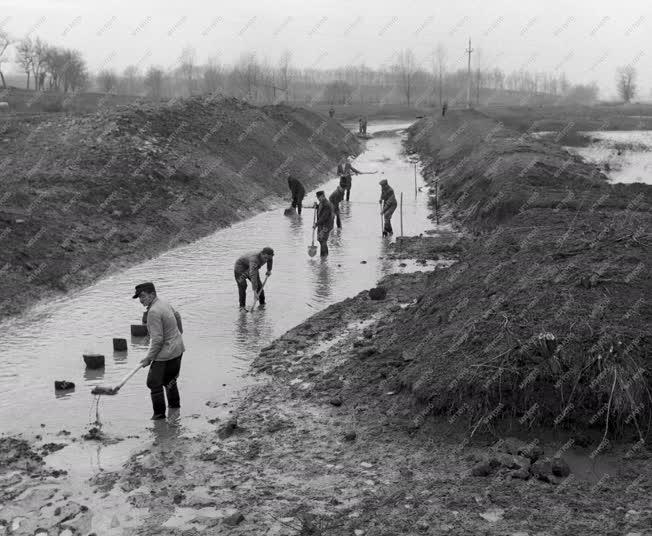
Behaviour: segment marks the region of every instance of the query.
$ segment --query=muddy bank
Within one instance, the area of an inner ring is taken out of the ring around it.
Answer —
[[[159,105],[135,104],[84,116],[48,115],[8,119],[1,140],[3,158],[0,175],[4,190],[0,202],[0,269],[3,281],[0,291],[1,315],[13,315],[44,296],[69,292],[115,270],[192,240],[267,208],[281,197],[287,198],[286,174],[295,173],[310,188],[330,173],[341,152],[358,153],[358,141],[336,122],[302,109],[283,106],[254,107],[234,99],[192,98]]]

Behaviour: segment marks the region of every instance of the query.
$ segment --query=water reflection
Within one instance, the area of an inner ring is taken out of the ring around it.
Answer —
[[[105,367],[97,369],[91,369],[87,367],[84,371],[83,377],[86,382],[90,382],[99,381],[103,379],[105,374]]]
[[[115,363],[122,363],[126,362],[128,355],[128,351],[114,351],[113,355],[113,359]]]
[[[315,289],[314,291],[315,297],[319,299],[318,301],[326,301],[332,296],[332,269],[329,265],[328,258],[320,258],[315,262],[313,263],[315,271]]]

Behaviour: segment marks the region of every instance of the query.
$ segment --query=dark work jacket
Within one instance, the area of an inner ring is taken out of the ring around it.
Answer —
[[[305,189],[301,182],[297,179],[292,177],[292,178],[288,179],[288,184],[293,198],[297,198],[301,199],[301,198],[305,197]]]
[[[258,270],[265,264],[260,254],[260,251],[256,251],[245,254],[237,260],[234,267],[234,271],[236,275],[243,276],[249,279],[254,287],[254,289],[257,289],[260,281]],[[273,258],[270,258],[267,262],[267,271],[271,271],[273,264]]]
[[[383,186],[381,190],[380,200],[384,202],[384,209],[391,208],[389,207],[394,207],[398,204],[395,196],[394,191],[390,186]]]
[[[337,168],[337,174],[340,176],[350,177],[352,173],[357,173],[355,174],[361,173],[348,162],[343,165],[339,164]]]
[[[316,223],[319,228],[332,229],[334,224],[334,215],[333,208],[331,204],[328,200],[324,199],[325,200],[320,201],[317,209],[317,219]]]
[[[339,204],[344,198],[345,191],[344,193],[344,191],[340,186],[333,191],[329,197],[329,201],[333,207],[337,207]]]

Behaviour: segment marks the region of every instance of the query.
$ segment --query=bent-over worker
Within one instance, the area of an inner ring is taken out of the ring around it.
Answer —
[[[150,340],[150,345],[147,355],[140,363],[144,366],[151,365],[147,378],[147,386],[150,390],[153,412],[152,420],[164,419],[166,415],[166,396],[167,398],[167,407],[171,409],[180,407],[180,398],[177,382],[181,361],[185,348],[182,337],[183,329],[180,315],[165,301],[158,297],[153,283],[148,282],[136,285],[133,298],[139,298],[141,304],[147,307],[147,324]]]
[[[302,208],[302,203],[305,196],[305,188],[302,183],[291,175],[288,175],[288,185],[290,189],[292,197],[292,208],[296,208],[298,214],[301,214]]]
[[[331,194],[328,199],[332,206],[335,217],[337,227],[340,228],[342,227],[340,215],[340,209],[339,204],[344,198],[344,190],[339,184]]]
[[[320,247],[320,256],[324,257],[327,256],[329,252],[327,243],[329,235],[333,227],[333,209],[331,204],[326,198],[324,191],[318,191],[317,194],[318,203],[316,207],[316,221],[313,227],[317,229],[317,236]]]
[[[397,201],[393,189],[388,184],[387,179],[382,179],[379,183],[381,187],[381,194],[379,202],[381,204],[384,223],[383,232],[383,236],[393,235],[393,231],[391,223],[391,218],[397,207]]]
[[[273,263],[274,250],[269,247],[265,247],[261,250],[248,253],[240,257],[236,262],[234,268],[234,274],[238,288],[240,309],[244,309],[246,304],[246,299],[247,279],[251,282],[254,295],[258,295],[259,307],[265,307],[265,294],[260,281],[259,269],[266,264],[267,268],[266,276],[271,275]]]
[[[340,177],[340,185],[346,193],[346,200],[348,201],[350,197],[350,193],[352,185],[352,173],[359,174],[360,172],[352,166],[352,161],[351,157],[343,157],[338,165],[337,173]]]

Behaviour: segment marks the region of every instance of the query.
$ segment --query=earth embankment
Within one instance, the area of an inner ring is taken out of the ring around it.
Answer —
[[[0,267],[3,282],[0,291],[0,316],[14,315],[36,300],[83,286],[102,276],[208,234],[221,227],[270,207],[270,201],[287,195],[287,175],[291,172],[312,188],[330,172],[341,155],[359,152],[359,142],[339,123],[304,109],[282,106],[254,107],[236,99],[190,98],[163,104],[134,104],[89,115],[38,114],[25,119],[18,116],[6,119],[1,140]]]

